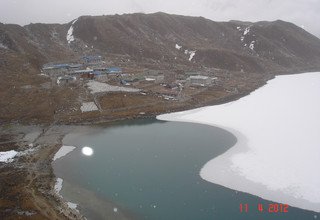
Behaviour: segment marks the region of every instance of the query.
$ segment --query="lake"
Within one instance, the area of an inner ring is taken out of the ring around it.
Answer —
[[[81,212],[89,219],[129,219],[174,220],[181,219],[185,220],[242,219],[250,220],[263,219],[314,219],[316,213],[295,208],[289,207],[287,213],[268,213],[268,206],[275,203],[249,194],[243,193],[214,184],[201,179],[199,173],[204,164],[213,158],[222,154],[232,147],[237,141],[236,137],[228,131],[219,128],[206,125],[180,122],[165,122],[154,119],[143,119],[137,120],[125,121],[103,126],[93,126],[81,131],[68,134],[63,140],[63,144],[77,147],[74,151],[53,162],[54,171],[56,176],[64,179],[63,187],[61,193],[65,199],[78,204]],[[81,152],[83,146],[88,146],[93,149],[93,155],[87,156]],[[258,211],[258,204],[262,204],[263,211]],[[243,209],[240,213],[240,204],[243,204]],[[244,209],[246,203],[249,210]]]

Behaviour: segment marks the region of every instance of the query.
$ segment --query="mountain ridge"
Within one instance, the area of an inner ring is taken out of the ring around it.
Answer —
[[[39,23],[22,26],[9,24],[0,24],[0,43],[17,52],[30,53],[40,60],[39,65],[44,63],[60,59],[72,59],[83,54],[94,53],[99,53],[107,56],[111,54],[115,55],[128,56],[138,62],[148,62],[149,59],[166,63],[180,63],[187,66],[199,67],[203,66],[233,71],[256,72],[280,71],[289,68],[295,68],[313,64],[320,65],[320,40],[316,37],[297,26],[291,23],[279,20],[274,21],[244,22],[239,21],[217,22],[201,17],[194,17],[168,14],[161,12],[150,14],[137,13],[132,14],[97,16],[82,16],[65,24],[45,24]],[[72,25],[74,41],[68,43],[66,37],[67,33]],[[191,51],[197,51],[190,60]],[[182,49],[176,49],[176,44]]]

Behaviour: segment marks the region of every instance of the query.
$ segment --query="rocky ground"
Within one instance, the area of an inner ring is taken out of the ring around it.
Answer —
[[[79,219],[83,218],[77,212],[67,209],[66,204],[62,203],[59,196],[53,190],[55,179],[52,170],[51,163],[51,159],[56,151],[60,148],[63,135],[67,130],[62,127],[55,127],[25,126],[17,124],[13,124],[9,126],[1,127],[0,147],[0,151],[5,151],[10,149],[14,149],[19,152],[20,156],[16,156],[14,162],[10,163],[0,163],[0,183],[1,189],[0,204],[0,219]]]

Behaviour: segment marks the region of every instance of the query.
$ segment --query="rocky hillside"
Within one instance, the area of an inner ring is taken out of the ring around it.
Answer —
[[[278,20],[273,22],[259,22],[255,23],[235,21],[225,22],[216,22],[200,17],[191,17],[157,13],[153,14],[131,14],[108,16],[83,16],[67,24],[31,24],[23,27],[16,25],[8,25],[0,24],[0,49],[2,54],[5,49],[21,54],[26,55],[32,63],[39,64],[55,60],[71,59],[83,54],[93,53],[100,53],[106,56],[112,56],[119,55],[138,62],[147,63],[153,63],[180,64],[199,67],[203,66],[234,71],[256,72],[279,71],[304,67],[320,66],[320,40],[314,36],[293,24]]]
[[[319,64],[320,58],[320,40],[295,25],[283,21],[251,23],[237,22],[216,22],[199,17],[189,17],[157,13],[149,15],[139,14],[116,16],[90,17],[81,17],[74,23],[74,36],[80,41],[86,44],[110,53],[121,54],[127,54],[137,59],[150,58],[166,62],[172,62],[193,63],[223,69],[238,71],[258,72],[284,68],[290,68],[315,63]]]
[[[70,121],[74,110],[77,109],[77,120],[88,119],[88,114],[81,114],[79,107],[81,103],[79,95],[87,92],[83,86],[71,87],[54,86],[49,78],[40,74],[40,70],[43,64],[50,62],[69,62],[76,61],[84,55],[102,55],[108,65],[120,66],[124,69],[142,70],[146,68],[160,70],[166,70],[172,74],[182,74],[186,71],[199,71],[212,73],[220,79],[220,85],[207,90],[191,91],[189,100],[185,102],[173,103],[174,107],[162,107],[152,110],[152,114],[180,109],[192,108],[209,104],[227,101],[245,95],[262,85],[276,74],[283,73],[292,73],[304,71],[320,70],[320,40],[314,36],[293,24],[282,21],[249,23],[237,21],[223,22],[216,22],[200,17],[192,17],[157,13],[153,14],[132,14],[108,16],[82,16],[66,24],[31,24],[23,27],[18,25],[0,23],[0,122],[40,122],[50,123],[54,121]],[[114,111],[117,115],[110,118],[132,117],[135,113]],[[140,99],[134,103],[143,106],[144,99]],[[147,110],[136,108],[138,113]],[[113,99],[102,99],[106,103]],[[196,95],[191,95],[196,92],[200,93]]]

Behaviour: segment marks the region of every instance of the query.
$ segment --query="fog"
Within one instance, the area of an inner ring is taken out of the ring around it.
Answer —
[[[275,0],[199,0],[173,0],[169,1],[159,0],[119,0],[115,1],[107,0],[63,0],[57,0],[53,1],[45,0],[0,0],[0,22],[5,23],[14,23],[24,25],[31,23],[66,23],[82,15],[101,15],[131,13],[141,12],[145,13],[149,13],[161,11],[167,13],[196,16],[202,16],[217,21],[239,20],[246,21],[275,20],[279,19],[292,22],[319,37],[320,37],[320,25],[316,22],[320,20],[320,1],[316,0],[283,0],[279,1]]]

